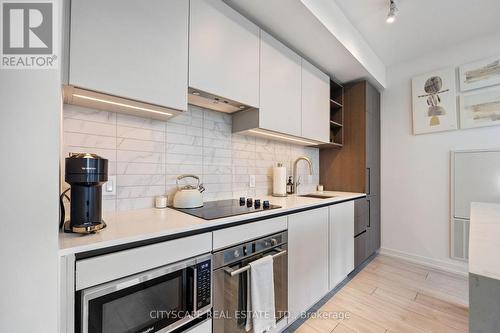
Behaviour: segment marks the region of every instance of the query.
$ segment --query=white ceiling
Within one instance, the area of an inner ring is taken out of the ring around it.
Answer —
[[[399,10],[397,14],[396,22],[388,25],[385,21],[388,11],[389,0],[335,0],[338,5],[385,65],[389,66],[423,56],[440,49],[483,36],[495,34],[500,34],[500,0],[400,0],[398,4]]]
[[[377,59],[383,68],[382,78],[375,75],[351,53],[345,45],[337,39],[335,35],[303,4],[304,0],[223,0],[228,4],[269,33],[274,36],[336,80],[342,82],[346,82],[358,79],[365,78],[381,89],[385,84],[385,66]],[[333,0],[313,0],[315,4],[325,3],[339,11]],[[349,28],[357,32],[345,17],[343,17]],[[351,40],[351,44],[356,45],[355,40]]]

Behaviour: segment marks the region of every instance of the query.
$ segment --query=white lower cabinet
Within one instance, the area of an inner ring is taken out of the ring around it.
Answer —
[[[212,319],[209,318],[202,322],[185,331],[185,333],[212,333]]]
[[[294,320],[321,298],[328,292],[328,250],[329,208],[325,207],[289,215],[288,220],[288,254],[289,304],[290,320]]]
[[[346,278],[349,273],[353,271],[354,267],[354,200],[342,203],[333,205],[329,207],[329,289],[331,290]]]

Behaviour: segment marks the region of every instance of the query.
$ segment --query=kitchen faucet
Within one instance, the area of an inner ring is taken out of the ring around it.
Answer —
[[[297,165],[300,160],[304,160],[308,163],[310,175],[314,174],[313,173],[312,163],[311,159],[305,156],[300,156],[294,161],[293,166],[293,179],[294,183],[293,192],[294,194],[298,193],[298,187],[301,183],[300,182],[300,178],[301,177],[297,178]]]

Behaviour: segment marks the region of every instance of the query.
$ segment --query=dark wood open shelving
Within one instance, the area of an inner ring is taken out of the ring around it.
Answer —
[[[342,108],[343,106],[343,105],[336,101],[332,99],[330,99],[330,104],[331,108]]]
[[[328,144],[324,144],[320,145],[320,148],[342,148],[344,141],[344,132],[343,128],[344,122],[344,89],[342,85],[336,82],[331,80],[330,83],[330,141]]]
[[[343,125],[332,120],[330,120],[330,125],[334,127],[343,127]]]

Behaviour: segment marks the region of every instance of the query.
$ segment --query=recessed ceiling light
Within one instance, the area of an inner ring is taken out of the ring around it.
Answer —
[[[398,10],[396,2],[396,0],[390,0],[390,5],[389,12],[387,16],[386,21],[388,23],[392,23],[395,21],[396,17],[396,13]]]
[[[193,91],[192,94],[196,96],[199,96],[201,94],[197,91]]]

